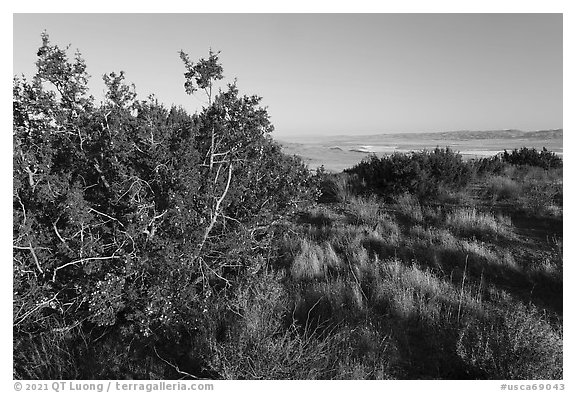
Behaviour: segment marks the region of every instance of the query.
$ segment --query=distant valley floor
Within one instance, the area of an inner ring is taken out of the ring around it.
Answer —
[[[504,151],[524,147],[540,149],[545,148],[562,156],[563,152],[562,130],[529,132],[513,131],[502,131],[433,133],[411,134],[401,134],[354,136],[333,136],[292,138],[288,141],[279,139],[285,154],[300,156],[312,171],[322,165],[329,172],[340,172],[345,169],[353,166],[371,154],[383,155],[398,152],[405,152],[448,147],[460,153],[464,159],[492,156]]]

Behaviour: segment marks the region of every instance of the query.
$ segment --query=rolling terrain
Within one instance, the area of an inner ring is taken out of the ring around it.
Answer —
[[[284,153],[301,157],[311,169],[315,169],[323,165],[326,170],[332,172],[339,172],[354,165],[371,154],[383,155],[398,152],[407,152],[438,147],[448,147],[460,153],[464,159],[492,156],[505,150],[511,150],[525,146],[540,149],[545,146],[549,150],[554,152],[561,156],[563,152],[563,130],[558,128],[553,130],[531,131],[527,132],[516,130],[478,131],[465,131],[414,133],[405,133],[350,136],[346,135],[334,136],[313,136],[286,138],[279,140],[283,147]]]

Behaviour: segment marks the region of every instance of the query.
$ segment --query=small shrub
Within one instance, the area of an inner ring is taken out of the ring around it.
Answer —
[[[418,223],[423,221],[424,217],[421,205],[417,198],[413,194],[405,193],[400,195],[395,198],[396,206],[401,214],[413,221]]]
[[[354,197],[349,200],[348,208],[354,217],[357,224],[375,225],[378,222],[379,216],[380,205],[378,201],[375,197],[366,198],[358,197]]]
[[[285,326],[286,317],[290,315],[291,301],[285,287],[281,283],[282,278],[273,274],[266,274],[248,282],[236,292],[239,296],[229,306],[240,318],[228,322],[227,332],[222,339],[211,343],[210,367],[223,379],[249,379],[256,380],[267,379],[320,379],[327,378],[331,369],[331,354],[335,352],[333,340],[320,338],[313,330],[302,335],[294,325]]]
[[[78,361],[77,356],[81,349],[80,340],[76,343],[71,334],[75,333],[81,335],[80,329],[77,328],[72,331],[67,331],[64,326],[52,320],[53,326],[52,332],[44,332],[37,334],[22,335],[15,337],[13,348],[14,352],[14,379],[21,379],[38,380],[47,378],[56,379],[66,378],[71,379],[76,379],[80,376],[80,371],[77,366]]]
[[[562,217],[563,211],[563,195],[562,184],[552,184],[534,180],[524,182],[523,187],[523,192],[519,199],[520,205],[524,211],[531,215],[543,217]]]
[[[446,188],[457,189],[469,183],[472,179],[472,172],[470,167],[462,161],[461,156],[448,148],[444,149],[437,148],[431,151],[412,152],[408,154],[398,153],[382,157],[372,156],[350,169],[345,170],[345,173],[354,174],[359,179],[358,183],[361,187],[360,192],[375,193],[386,196],[391,196],[409,192],[420,198],[429,198],[438,195],[441,189]]]
[[[562,379],[562,361],[563,355],[562,336],[549,325],[540,313],[533,309],[518,305],[503,312],[496,311],[483,320],[473,320],[461,331],[457,346],[457,353],[467,364],[470,369],[484,374],[486,378],[495,379],[523,379],[536,380],[547,379],[551,380]]]
[[[352,176],[345,173],[331,174],[324,171],[323,166],[317,170],[315,177],[319,190],[318,202],[323,203],[337,203],[348,202],[354,195],[354,188]]]
[[[513,165],[526,165],[540,167],[546,169],[562,168],[562,159],[554,153],[549,151],[544,147],[540,153],[537,149],[533,148],[522,147],[521,149],[515,149],[510,153],[504,151],[502,158],[504,162],[507,162]]]
[[[320,206],[316,207],[310,208],[305,211],[299,214],[299,221],[308,224],[318,227],[329,226],[336,220],[337,216],[329,210],[325,209]]]
[[[386,240],[386,242],[392,246],[397,246],[400,244],[401,236],[401,230],[395,218],[392,217],[387,214],[381,214],[378,218],[378,223],[376,229],[381,236]]]
[[[493,176],[486,179],[488,196],[494,201],[498,201],[503,200],[508,201],[513,200],[518,197],[521,192],[521,186],[515,181],[507,177],[499,176]]]
[[[488,175],[499,175],[503,173],[509,165],[509,164],[504,161],[500,155],[496,155],[491,157],[485,157],[477,159],[473,159],[468,162],[474,173],[479,176]]]

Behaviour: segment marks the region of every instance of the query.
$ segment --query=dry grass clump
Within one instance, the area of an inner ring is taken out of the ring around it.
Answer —
[[[443,249],[451,248],[455,248],[459,240],[448,230],[443,228],[430,227],[426,228],[420,225],[416,225],[411,227],[408,234],[419,240],[424,244],[428,246],[434,246],[439,247]]]
[[[471,206],[476,202],[469,188],[460,189],[456,190],[444,187],[440,189],[437,197],[437,201],[443,205],[448,205]]]
[[[324,207],[320,206],[315,206],[308,209],[307,211],[300,213],[299,219],[303,223],[315,226],[315,227],[330,226],[340,218],[338,214]]]
[[[535,217],[546,217],[561,218],[563,213],[563,172],[562,168],[546,170],[534,167],[517,167],[510,176],[521,185],[521,192],[516,201],[516,205],[525,212]]]
[[[502,252],[497,252],[486,245],[486,243],[475,240],[459,240],[459,246],[463,254],[471,256],[474,260],[480,260],[492,265],[501,265],[515,270],[519,269],[512,255],[506,250]]]
[[[338,363],[338,379],[345,379],[362,380],[369,379],[394,379],[391,366],[395,358],[398,357],[397,350],[393,339],[389,334],[383,333],[383,329],[370,323],[356,328],[350,329],[346,332],[347,341],[344,343],[344,347]]]
[[[373,197],[368,198],[354,197],[349,199],[349,203],[347,206],[347,208],[354,218],[355,224],[360,225],[364,224],[367,225],[376,225],[379,219],[380,203],[377,198]]]
[[[424,216],[422,208],[417,198],[413,194],[405,193],[400,195],[395,198],[395,206],[401,214],[408,218],[414,222],[420,223],[424,221]]]
[[[363,314],[366,308],[365,296],[359,283],[354,280],[354,278],[349,276],[339,276],[323,282],[314,282],[301,290],[296,299],[295,317],[300,325],[315,328],[320,326],[325,328],[331,325],[352,320]]]
[[[382,311],[404,319],[408,319],[413,317],[424,318],[431,324],[440,325],[473,311],[478,311],[480,307],[480,299],[467,287],[457,288],[447,281],[443,280],[435,275],[429,270],[423,270],[415,265],[407,266],[397,259],[392,259],[380,263],[379,276],[374,284],[373,296],[372,300]]]
[[[301,242],[300,251],[295,258],[290,269],[291,276],[296,279],[311,279],[324,276],[325,270],[323,260],[324,258],[322,249],[316,244],[306,239],[302,239]]]
[[[210,367],[222,378],[229,379],[320,379],[330,377],[332,370],[332,354],[336,352],[334,339],[319,338],[315,332],[299,333],[295,325],[286,325],[286,316],[290,314],[291,301],[286,288],[281,282],[283,278],[272,274],[265,274],[253,282],[247,283],[234,302],[227,308],[237,317],[233,323],[228,319],[224,337],[211,343]]]
[[[537,264],[529,266],[528,273],[534,277],[543,276],[560,283],[563,281],[563,267],[561,263],[550,258],[545,258]]]
[[[438,206],[434,206],[422,205],[416,196],[406,193],[398,196],[394,199],[395,203],[393,205],[400,215],[414,223],[421,224],[425,222],[434,223],[441,221],[443,217],[443,209]]]
[[[354,198],[354,182],[351,176],[347,174],[342,173],[338,174],[327,174],[321,182],[320,186],[321,194],[319,200],[324,203],[345,203]]]
[[[34,367],[14,367],[14,379],[25,379],[34,380],[50,378],[55,379],[67,378],[72,379],[79,378],[80,372],[77,367],[77,344],[68,338],[73,334],[80,331],[80,329],[73,329],[67,332],[65,330],[60,333],[57,329],[65,328],[65,326],[55,322],[53,331],[36,334],[31,334],[24,340],[18,340],[14,342],[14,355],[19,364],[23,364],[34,365]]]
[[[490,176],[486,181],[487,192],[487,196],[492,199],[493,202],[504,200],[507,201],[513,200],[518,197],[522,190],[521,185],[514,180],[509,177],[503,176]]]
[[[502,283],[506,282],[510,285],[517,285],[526,279],[524,271],[510,251],[476,239],[456,238],[444,229],[430,229],[424,230],[418,227],[411,228],[411,233],[419,232],[420,237],[413,236],[410,246],[418,264],[432,268],[449,281],[455,283],[459,282],[465,270],[469,281],[479,284],[491,280],[497,280]]]
[[[511,222],[510,218],[501,215],[497,216],[491,213],[482,212],[474,208],[460,208],[447,214],[445,223],[457,233],[468,236],[511,236],[510,228]]]
[[[342,262],[332,246],[328,241],[320,245],[311,240],[305,239],[300,240],[300,249],[295,257],[290,269],[291,275],[295,280],[306,280],[325,277],[328,273],[329,269],[338,269],[342,267]]]
[[[370,323],[358,324],[358,317],[365,314],[366,303],[358,286],[345,277],[337,277],[324,281],[311,281],[299,284],[290,281],[281,273],[262,273],[236,291],[237,297],[215,316],[215,328],[223,325],[224,333],[210,335],[219,338],[210,340],[209,366],[220,378],[231,379],[388,379],[393,378],[391,363],[395,356],[395,341],[383,330]]]
[[[390,245],[397,246],[400,244],[401,236],[402,235],[400,227],[397,222],[396,219],[385,213],[382,213],[378,218],[378,223],[376,227],[376,230]]]
[[[533,308],[528,308],[520,304],[516,304],[503,310],[495,310],[484,320],[472,320],[461,330],[457,345],[457,353],[466,363],[470,370],[484,374],[487,378],[496,379],[528,379],[532,380],[549,379],[562,379],[563,370],[562,365],[563,350],[562,339],[562,334],[551,327],[544,317],[542,313]]]

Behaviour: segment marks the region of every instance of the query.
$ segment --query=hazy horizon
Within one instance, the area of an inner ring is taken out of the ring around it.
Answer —
[[[560,128],[530,129],[523,129],[525,130],[507,128],[499,129],[482,130],[472,129],[448,130],[431,130],[407,132],[378,132],[362,134],[360,133],[324,134],[309,134],[311,133],[293,134],[287,135],[279,138],[277,138],[291,143],[291,139],[335,138],[352,136],[360,138],[365,137],[385,136],[419,134],[438,134],[447,133],[470,132],[472,133],[477,132],[494,132],[515,131],[519,131],[527,133],[531,132],[563,130],[561,126]]]
[[[177,52],[182,48],[193,60],[207,56],[209,48],[219,52],[227,83],[237,77],[241,93],[261,95],[276,129],[274,136],[280,139],[301,136],[360,135],[467,130],[492,130],[515,129],[529,131],[562,128],[562,14],[14,14],[14,33],[13,74],[33,76],[36,51],[41,43],[40,33],[46,29],[53,43],[63,47],[70,44],[71,55],[77,48],[86,60],[92,94],[99,100],[103,94],[102,74],[125,70],[127,82],[134,83],[140,100],[154,93],[160,102],[182,106],[192,113],[201,108],[201,97],[188,97],[184,91],[184,69]]]

